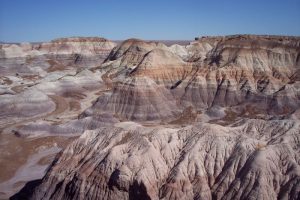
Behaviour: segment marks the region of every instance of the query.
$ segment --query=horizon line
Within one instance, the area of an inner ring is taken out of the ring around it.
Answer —
[[[0,43],[4,43],[8,44],[13,43],[11,44],[30,43],[37,43],[50,42],[57,39],[70,38],[101,38],[106,39],[110,41],[125,41],[130,39],[134,39],[146,41],[194,41],[197,39],[195,38],[210,37],[220,37],[239,36],[263,36],[282,37],[299,37],[300,39],[300,35],[276,34],[250,34],[240,33],[242,34],[236,33],[238,34],[226,34],[206,35],[199,35],[189,39],[146,39],[135,37],[129,37],[125,39],[112,39],[98,35],[94,36],[90,35],[84,36],[68,36],[56,37],[52,37],[54,38],[49,40],[33,41],[22,41],[18,42],[14,41],[9,41],[1,40],[0,38]]]

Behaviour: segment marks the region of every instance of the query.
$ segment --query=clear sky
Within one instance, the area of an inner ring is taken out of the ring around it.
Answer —
[[[81,36],[100,36],[115,40],[120,39],[134,38],[149,39],[187,39],[191,40],[200,35],[256,34],[289,35],[300,35],[300,0],[52,0],[0,0],[0,41],[12,42],[33,41],[47,41],[58,37]]]

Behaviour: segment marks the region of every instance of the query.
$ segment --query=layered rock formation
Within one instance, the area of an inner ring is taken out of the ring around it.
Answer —
[[[39,118],[14,127],[14,132],[23,137],[35,135],[82,135],[57,156],[42,179],[28,184],[11,199],[300,199],[300,162],[299,158],[300,124],[300,78],[300,37],[238,35],[220,37],[203,37],[185,46],[177,44],[167,46],[158,42],[148,42],[135,39],[129,39],[114,47],[107,40],[75,38],[55,40],[41,48],[54,53],[50,56],[54,62],[53,71],[48,69],[44,60],[39,58],[32,63],[41,63],[40,77],[23,87],[15,87],[9,86],[25,79],[23,73],[21,77],[8,75],[1,79],[4,84],[3,93],[20,96],[36,90],[45,94],[42,103],[56,98],[56,106],[63,105],[64,109],[42,110],[46,115],[45,119]],[[95,54],[102,58],[99,52],[90,47],[96,42],[104,42],[103,46],[111,48],[103,63],[84,66],[80,61],[78,65],[76,60],[60,62],[62,54],[72,55],[76,52],[81,55],[93,56]],[[5,66],[21,63],[23,58],[12,59],[4,59]],[[35,73],[37,68],[28,65],[24,65]],[[52,45],[62,48],[56,51],[51,50]],[[74,49],[69,51],[69,45]]]
[[[224,107],[250,103],[263,110],[262,113],[281,115],[290,114],[299,108],[299,99],[298,82],[294,81],[299,71],[298,69],[300,65],[299,56],[299,39],[295,37],[269,37],[245,35],[246,36],[236,36],[204,38],[187,46],[178,48],[178,45],[167,47],[162,44],[128,40],[113,50],[100,69],[116,82],[111,99],[116,95],[115,93],[120,93],[120,85],[125,84],[121,88],[126,90],[125,77],[133,80],[137,77],[147,77],[153,79],[158,86],[162,86],[172,93],[173,100],[177,102],[178,109],[183,109],[189,106],[193,107],[197,110],[207,109],[216,106],[220,106]],[[165,118],[157,117],[156,119],[161,120]],[[126,119],[131,119],[129,114]],[[136,83],[131,83],[132,87]],[[117,112],[111,107],[113,112]]]
[[[1,125],[7,123],[12,123],[15,119],[22,118],[26,118],[34,116],[42,115],[46,113],[49,113],[55,109],[55,104],[48,96],[41,92],[36,90],[31,90],[31,91],[19,93],[20,94],[14,95],[7,94],[5,95],[1,95],[0,108],[0,115]]]
[[[103,90],[103,82],[101,78],[101,73],[88,70],[101,64],[116,44],[108,40],[100,38],[66,38],[43,43],[21,44],[0,44],[0,133],[0,163],[1,167],[0,178],[0,199],[6,199],[19,190],[28,181],[43,176],[44,170],[52,161],[54,155],[77,135],[81,134],[84,130],[99,127],[103,124],[119,121],[109,115],[105,115],[92,118],[86,118],[80,121],[75,120],[86,109],[91,106],[93,101],[97,98],[98,92]],[[70,136],[70,140],[59,136],[64,134]],[[100,118],[108,119],[100,122]]]
[[[1,75],[6,76],[10,75],[15,76],[17,73],[19,76],[26,75],[40,75],[44,76],[48,73],[53,72],[67,70],[71,70],[75,68],[79,69],[96,67],[102,64],[104,60],[110,52],[116,45],[114,42],[101,38],[63,38],[61,39],[57,39],[50,42],[36,43],[5,44],[0,44],[0,62],[1,60],[0,71]]]
[[[153,80],[147,77],[133,77],[135,78],[129,79],[125,82],[117,83],[112,91],[112,92],[105,94],[97,100],[97,101],[92,107],[85,111],[85,115],[96,115],[102,112],[112,112],[117,115],[121,119],[130,119],[140,121],[150,121],[160,119],[174,119],[179,112],[178,111],[175,100],[173,98],[171,93],[165,88],[156,84]]]
[[[56,54],[54,55],[63,54],[73,54],[90,55],[94,56],[98,54],[101,55],[105,55],[110,52],[113,47],[115,47],[115,43],[103,38],[91,37],[90,38],[86,37],[75,37],[73,38],[63,38],[52,40],[51,42],[33,43],[9,44],[1,44],[1,58],[23,57],[28,56],[33,56],[49,54]]]

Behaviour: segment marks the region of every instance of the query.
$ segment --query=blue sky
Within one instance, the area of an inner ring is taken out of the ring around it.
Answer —
[[[125,39],[129,38],[154,39],[192,39],[197,36],[204,35],[255,34],[292,35],[300,35],[300,0],[184,0],[100,0],[0,0],[0,41],[14,42],[31,41],[47,41],[58,37],[81,36],[101,36],[110,39]]]

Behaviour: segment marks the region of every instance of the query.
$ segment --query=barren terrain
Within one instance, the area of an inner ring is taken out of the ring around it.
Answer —
[[[145,41],[137,39],[130,39],[123,41],[112,41],[102,38],[62,38],[42,43],[0,44],[0,180],[0,199],[105,199],[289,199],[300,199],[300,193],[300,54],[300,37],[281,36],[232,35],[234,36],[203,37],[193,41]]]

